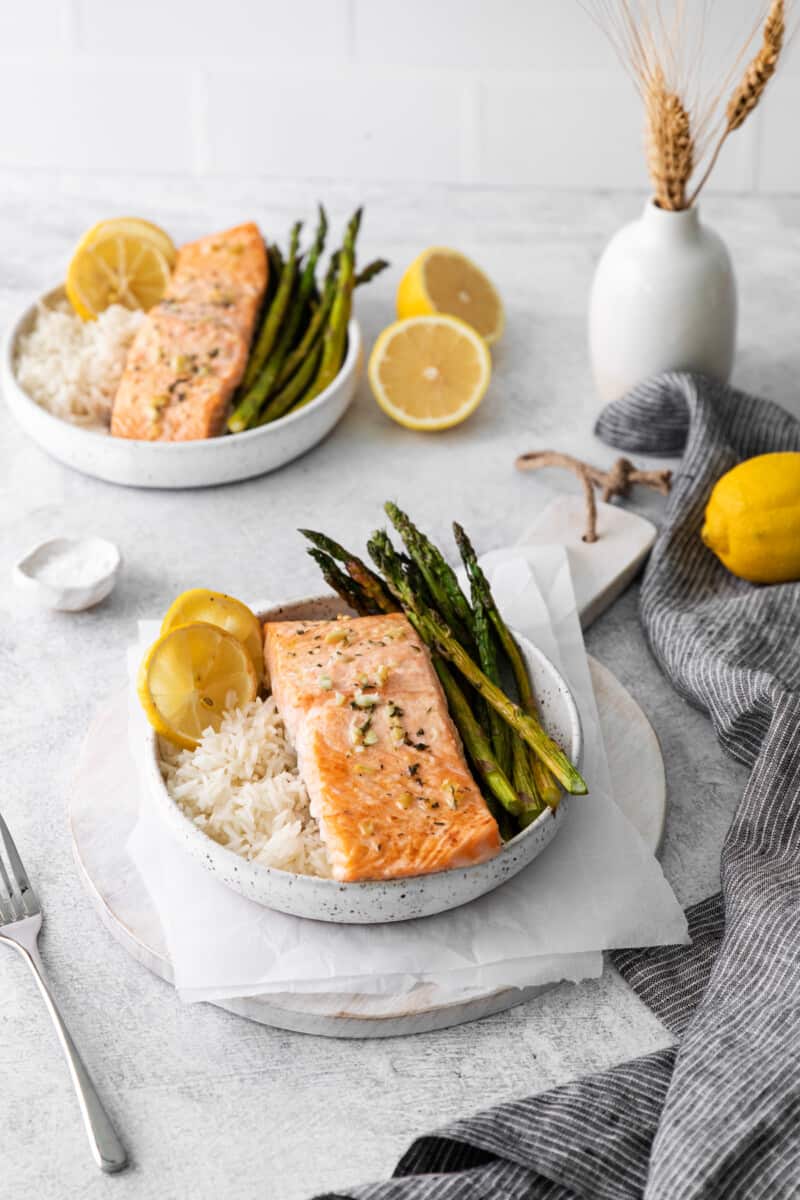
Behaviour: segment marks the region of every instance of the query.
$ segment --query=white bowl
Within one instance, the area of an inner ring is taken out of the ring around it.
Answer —
[[[554,837],[563,821],[570,798],[565,796],[554,815],[548,811],[510,841],[491,859],[478,865],[394,880],[347,883],[288,872],[250,862],[211,839],[187,818],[169,795],[159,768],[157,736],[148,728],[143,748],[146,783],[158,814],[187,851],[225,884],[263,906],[306,918],[346,924],[366,924],[392,922],[432,915],[458,907],[491,891],[529,865]],[[564,748],[572,762],[579,766],[582,752],[582,734],[579,713],[567,683],[547,657],[524,638],[517,636],[533,683],[545,728]],[[348,609],[335,597],[321,597],[294,602],[261,613],[261,620],[329,619]]]
[[[121,555],[115,544],[104,539],[58,537],[41,542],[31,548],[15,565],[13,574],[15,584],[31,595],[43,606],[59,611],[82,611],[98,604],[109,595],[115,584],[121,565]],[[80,557],[79,569],[74,563],[71,578],[69,573],[53,576],[49,570],[58,556]]]
[[[21,387],[14,372],[15,348],[19,337],[31,328],[39,302],[49,305],[64,298],[64,287],[57,287],[26,307],[9,328],[3,343],[0,376],[7,404],[22,428],[52,457],[84,473],[110,482],[129,486],[173,489],[212,486],[241,480],[273,471],[308,451],[326,436],[344,414],[354,396],[362,366],[362,341],[358,324],[353,318],[348,329],[348,348],[344,364],[333,382],[309,405],[270,424],[239,434],[182,443],[153,442],[112,437],[104,432],[71,424],[40,407]]]

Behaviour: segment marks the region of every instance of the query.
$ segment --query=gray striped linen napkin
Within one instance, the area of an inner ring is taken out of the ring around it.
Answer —
[[[697,376],[669,373],[639,387],[601,413],[596,432],[603,440],[632,452],[685,453],[641,589],[641,618],[653,652],[670,681],[686,699],[709,714],[720,741],[732,756],[753,768],[725,841],[721,861],[721,893],[688,910],[692,946],[616,952],[611,957],[623,976],[676,1037],[676,1045],[538,1095],[480,1113],[415,1141],[399,1163],[392,1179],[352,1191],[352,1200],[567,1200],[684,1200],[758,1200],[800,1196],[800,583],[755,587],[731,576],[698,538],[707,499],[715,480],[738,461],[774,450],[800,450],[800,424],[778,406]]]

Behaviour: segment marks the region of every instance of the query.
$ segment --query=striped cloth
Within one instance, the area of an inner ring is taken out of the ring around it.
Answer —
[[[355,1190],[356,1200],[631,1200],[642,1196],[650,1200],[774,1200],[800,1196],[800,583],[757,588],[731,577],[697,537],[706,501],[714,481],[737,461],[772,450],[800,450],[800,425],[779,407],[699,377],[669,373],[607,408],[596,426],[600,438],[629,451],[685,454],[641,589],[641,617],[653,652],[669,679],[685,698],[708,713],[720,740],[732,756],[753,766],[751,776],[723,846],[720,894],[693,907],[688,914],[692,946],[618,952],[612,958],[624,977],[676,1037],[676,1046],[545,1093],[469,1117],[414,1143],[397,1166],[394,1179]]]

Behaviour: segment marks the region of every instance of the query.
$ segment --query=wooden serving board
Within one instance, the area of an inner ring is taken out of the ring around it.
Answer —
[[[168,982],[172,982],[172,968],[159,918],[125,847],[139,810],[138,775],[128,748],[128,693],[122,690],[99,712],[88,733],[77,766],[69,808],[73,848],[80,876],[105,926],[133,957]],[[259,1023],[296,1031],[336,1037],[384,1037],[431,1031],[490,1015],[530,999],[544,988],[504,989],[466,996],[431,985],[423,985],[397,996],[324,994],[300,995],[285,993],[226,1001],[219,1006]],[[666,802],[664,767],[658,740],[642,710],[612,673],[590,657],[589,661],[616,801],[651,848],[657,849],[663,832]]]

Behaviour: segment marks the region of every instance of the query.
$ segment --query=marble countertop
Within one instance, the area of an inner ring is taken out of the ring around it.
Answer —
[[[100,216],[129,211],[154,218],[180,240],[251,217],[282,237],[296,213],[309,212],[320,193],[338,224],[358,200],[366,204],[362,257],[383,253],[396,265],[358,298],[367,344],[393,316],[393,292],[401,268],[422,245],[445,241],[473,254],[494,277],[508,307],[508,333],[497,351],[491,392],[471,422],[442,436],[417,436],[387,422],[363,385],[352,410],[323,445],[277,474],[225,488],[178,493],[125,490],[82,477],[46,458],[0,409],[0,632],[3,810],[43,899],[46,916],[42,947],[52,984],[132,1155],[132,1170],[110,1180],[94,1171],[50,1024],[22,962],[8,951],[0,954],[0,1052],[4,1115],[1,1167],[5,1190],[43,1200],[250,1197],[289,1200],[387,1175],[413,1136],[484,1106],[536,1091],[667,1044],[668,1033],[610,969],[596,982],[559,987],[533,1003],[475,1024],[409,1039],[329,1041],[256,1026],[209,1006],[183,1006],[170,988],[132,961],[101,925],[73,869],[65,812],[70,776],[81,739],[97,706],[124,678],[123,650],[139,618],[159,613],[184,588],[205,583],[245,597],[302,595],[319,586],[295,529],[317,524],[357,545],[376,524],[381,501],[393,496],[439,538],[454,516],[467,525],[480,551],[517,539],[549,494],[575,485],[555,472],[535,479],[512,470],[516,453],[552,445],[607,465],[615,455],[590,435],[596,408],[587,362],[585,310],[593,266],[607,238],[641,208],[642,196],[453,188],[282,184],[268,181],[5,173],[0,178],[0,321],[4,324],[28,296],[57,281],[79,232]],[[665,749],[670,804],[662,862],[681,902],[692,902],[717,889],[720,845],[745,774],[718,749],[707,720],[670,690],[647,651],[637,619],[634,587],[588,633],[588,648],[628,686],[652,721]],[[795,394],[800,352],[796,331],[796,281],[800,275],[800,199],[726,199],[709,201],[707,214],[733,250],[741,291],[741,335],[735,382],[781,401]],[[37,612],[11,585],[11,564],[32,542],[58,533],[101,534],[120,544],[124,571],[113,597],[91,612],[74,615]],[[658,520],[662,500],[640,493],[636,507]]]

